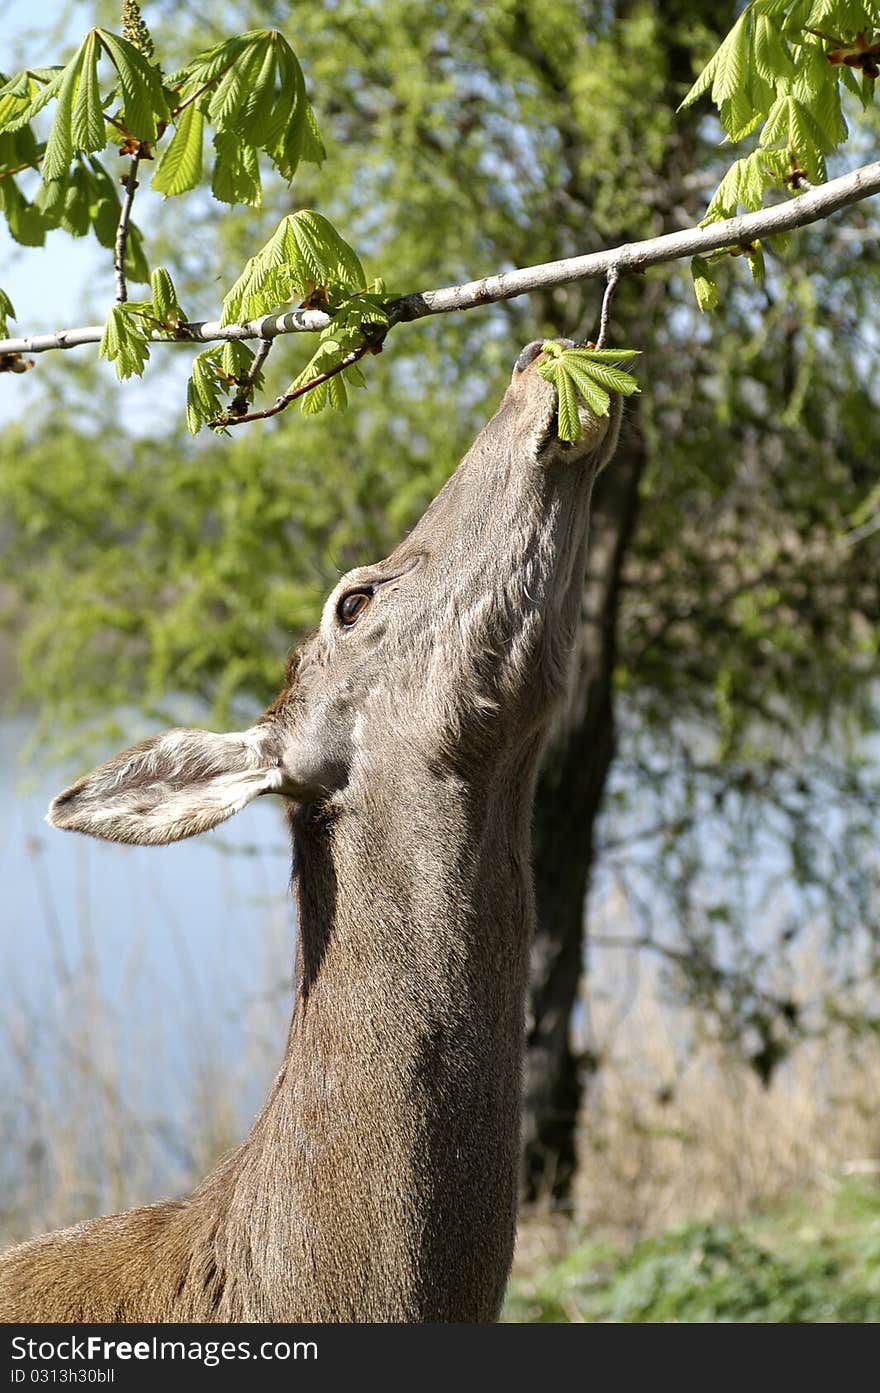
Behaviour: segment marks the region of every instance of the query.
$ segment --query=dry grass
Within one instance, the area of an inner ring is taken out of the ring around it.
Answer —
[[[586,1235],[630,1244],[687,1219],[741,1221],[769,1210],[796,1194],[818,1204],[848,1175],[880,1176],[880,1039],[870,1034],[855,1040],[844,1028],[797,1046],[766,1088],[741,1056],[705,1036],[705,1024],[688,1010],[671,1006],[659,989],[656,976],[641,970],[636,979],[621,970],[605,967],[606,984],[590,993],[590,1045],[603,1061],[593,1080],[580,1128],[580,1167],[571,1215],[565,1218],[534,1210],[521,1221],[517,1257],[519,1272],[535,1272],[554,1262]],[[816,954],[809,951],[800,965],[796,994],[803,1002],[813,1000],[822,969]]]
[[[86,945],[55,964],[54,978],[36,997],[17,983],[6,982],[0,1037],[0,1246],[85,1218],[188,1191],[244,1135],[279,1063],[288,1018],[291,947],[287,908],[266,915],[261,930],[264,960],[260,965],[261,987],[239,1006],[235,1023],[209,1010],[225,965],[222,958],[199,966],[180,964],[181,990],[144,973],[137,931],[131,937],[120,990],[112,996],[101,984],[100,965]],[[229,1037],[233,1027],[238,1047],[230,1059]]]

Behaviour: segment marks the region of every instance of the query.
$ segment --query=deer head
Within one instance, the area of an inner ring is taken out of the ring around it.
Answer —
[[[548,705],[563,685],[584,565],[591,484],[616,445],[620,402],[601,420],[582,407],[582,437],[570,446],[556,437],[556,390],[534,369],[541,345],[533,342],[520,355],[501,406],[414,529],[386,560],[345,574],[325,603],[319,629],[293,654],[278,698],[248,730],[227,734],[174,728],[125,750],[61,793],[50,805],[49,823],[114,841],[159,845],[209,830],[262,794],[276,793],[303,805],[331,799],[356,806],[371,782],[413,764],[490,771],[526,743],[545,725]]]

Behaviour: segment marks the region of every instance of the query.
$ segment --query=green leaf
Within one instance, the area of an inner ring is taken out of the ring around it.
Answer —
[[[99,348],[99,355],[115,363],[117,375],[121,380],[134,375],[140,376],[149,357],[149,347],[143,330],[135,320],[136,306],[127,303],[113,305],[108,315]]]
[[[253,204],[258,183],[252,172],[243,176],[242,167],[254,163],[247,150],[264,150],[285,178],[290,179],[301,159],[319,162],[324,159],[324,148],[312,109],[308,101],[302,70],[287,40],[276,30],[261,29],[248,32],[203,53],[173,76],[171,83],[178,91],[181,105],[207,84],[208,89],[199,97],[198,105],[219,133],[237,138],[238,154],[231,142],[222,145],[218,151],[220,167],[214,174],[214,192],[222,201],[243,201],[239,196],[243,191]]]
[[[852,69],[845,65],[841,65],[839,72],[839,79],[848,90],[861,101],[863,109],[873,102],[873,91],[866,102],[864,85],[856,77]],[[870,87],[873,89],[873,82]]]
[[[344,241],[330,222],[319,213],[306,209],[289,216],[289,224],[298,254],[299,262],[315,285],[337,283],[352,288],[365,288],[366,278],[359,259],[349,244]]]
[[[631,375],[607,363],[593,360],[581,361],[574,353],[570,353],[563,358],[563,368],[572,377],[582,394],[586,395],[587,390],[586,383],[595,383],[607,391],[626,395],[639,391]]]
[[[262,194],[257,151],[254,147],[243,143],[234,131],[220,131],[213,137],[216,157],[212,181],[212,192],[217,199],[228,204],[242,203],[254,207],[262,206]]]
[[[253,363],[254,353],[245,343],[235,340],[230,340],[224,344],[220,351],[219,358],[220,367],[226,376],[236,381],[240,381],[246,377]],[[262,371],[257,376],[253,385],[257,389],[262,386]]]
[[[778,26],[769,15],[756,13],[753,22],[753,40],[752,51],[755,70],[768,84],[775,85],[780,78],[791,79],[795,71],[790,50]]]
[[[174,134],[168,146],[164,151],[152,180],[152,187],[167,197],[181,194],[197,186],[202,176],[202,162],[204,118],[196,103],[192,103],[181,112],[176,119]]]
[[[691,262],[691,268],[698,307],[702,313],[715,308],[718,304],[718,294],[714,268],[711,263],[702,257],[694,256]]]
[[[759,150],[744,158],[734,161],[716,190],[703,219],[701,225],[735,216],[739,207],[752,211],[761,207],[764,191],[768,182],[766,152]]]
[[[348,401],[346,388],[343,378],[344,374],[340,373],[329,379],[327,384],[330,407],[335,410],[344,410],[347,406]]]
[[[367,385],[365,376],[358,363],[354,363],[345,369],[343,374],[348,384],[361,389],[365,389]]]
[[[274,288],[277,284],[279,271],[283,274],[292,289],[293,270],[289,265],[287,245],[288,235],[288,218],[281,221],[270,239],[256,255],[248,260],[243,271],[224,299],[221,317],[221,325],[245,321],[273,307],[280,302],[276,299],[267,305],[266,284],[270,279]]]
[[[15,132],[28,125],[33,118],[51,100],[57,96],[65,76],[67,67],[48,69],[31,69],[20,74],[0,89],[0,131]]]
[[[679,113],[691,106],[712,87],[718,67],[719,55],[717,49],[714,55],[704,67],[677,109]]]
[[[323,382],[303,395],[300,401],[301,411],[304,416],[316,415],[327,406],[328,393],[328,382]]]
[[[193,361],[187,392],[186,419],[188,428],[192,434],[196,434],[201,425],[222,414],[222,405],[220,395],[220,384],[215,368],[215,361],[220,350],[216,348],[210,348],[197,355]]]
[[[5,214],[11,235],[21,246],[40,246],[44,244],[48,223],[39,210],[25,199],[13,177],[0,180],[0,208]]]
[[[9,177],[23,165],[30,165],[37,170],[41,159],[44,147],[38,144],[31,126],[25,126],[14,132],[0,131],[0,176]]]
[[[238,121],[239,113],[250,95],[258,67],[262,66],[262,59],[270,41],[262,35],[257,39],[249,43],[236,58],[212,91],[207,111],[208,120],[220,131],[242,129]]]
[[[69,186],[69,178],[66,173],[65,176],[48,181],[43,180],[37,188],[34,199],[34,205],[44,217],[48,225],[57,226],[62,215]]]
[[[73,154],[72,121],[73,104],[79,82],[83,56],[82,46],[65,69],[58,91],[58,100],[46,145],[42,167],[42,179],[47,183],[65,176],[68,172]]]
[[[9,331],[8,320],[17,318],[11,301],[4,291],[0,288],[0,332],[5,336],[9,336]]]
[[[717,56],[718,61],[712,86],[712,98],[719,111],[722,123],[729,132],[747,124],[754,112],[748,95],[749,55],[748,11],[746,11],[731,29],[719,48]]]
[[[601,349],[576,347],[571,348],[559,344],[560,356],[573,359],[587,366],[593,363],[608,363],[619,364],[628,362],[640,355],[640,350],[621,348]],[[631,379],[630,393],[638,390],[635,381]]]
[[[212,81],[228,67],[251,41],[255,30],[224,40],[210,49],[203,51],[187,64],[174,72],[169,80],[169,86],[178,89],[182,100],[193,91]]]
[[[760,242],[756,242],[746,249],[746,255],[752,276],[756,284],[763,284],[765,277],[765,264],[763,252]]]
[[[172,328],[182,321],[183,317],[171,276],[164,267],[158,267],[151,273],[150,280],[152,295],[152,316],[161,324]]]
[[[590,350],[577,347],[569,348],[550,339],[541,346],[546,358],[537,364],[537,371],[556,386],[559,403],[558,418],[558,432],[560,439],[571,442],[577,439],[582,431],[577,409],[577,395],[581,396],[593,413],[598,416],[608,415],[611,391],[627,396],[639,390],[635,379],[611,364],[629,361],[638,351],[629,349]]]
[[[290,181],[302,159],[320,164],[326,155],[315,117],[307,96],[304,77],[298,60],[287,42],[279,34],[276,49],[281,92],[273,113],[265,148],[283,176]]]
[[[187,383],[187,395],[185,413],[186,425],[191,435],[195,436],[208,418],[203,411],[192,377]]]
[[[276,55],[274,46],[271,42],[266,45],[260,69],[250,86],[247,98],[239,114],[237,125],[243,137],[258,148],[262,148],[272,135],[273,117],[276,100]]]
[[[129,280],[141,283],[149,282],[150,276],[149,267],[144,253],[142,236],[136,224],[130,222],[128,233],[124,263],[125,274]]]
[[[358,257],[327,219],[310,210],[302,210],[283,219],[265,246],[250,260],[224,300],[221,323],[226,324],[248,320],[272,310],[296,293],[305,296],[309,291],[322,286],[328,289],[333,307],[348,300],[348,292],[365,284],[365,275]],[[387,318],[381,308],[381,298],[377,298],[366,310],[375,323]]]
[[[88,162],[91,171],[92,197],[91,213],[92,224],[96,237],[102,246],[109,248],[114,247],[120,210],[120,202],[117,185],[101,163],[95,156],[90,156]]]
[[[141,141],[154,142],[157,138],[157,118],[167,122],[170,114],[159,72],[132,44],[108,31],[101,29],[96,32],[104,49],[117,71],[123,102],[123,123],[128,134]]]
[[[561,440],[572,442],[577,439],[581,431],[581,424],[577,406],[577,392],[569,374],[564,371],[557,371],[555,381],[558,397],[558,434]],[[606,402],[606,411],[609,402],[610,398]]]
[[[86,153],[103,149],[106,143],[105,119],[101,100],[97,70],[101,47],[94,32],[88,35],[82,49],[82,76],[76,95],[72,116],[71,132],[74,147]]]
[[[67,186],[59,220],[60,227],[74,237],[83,237],[91,228],[91,183],[88,172],[79,161],[74,169],[72,177]]]

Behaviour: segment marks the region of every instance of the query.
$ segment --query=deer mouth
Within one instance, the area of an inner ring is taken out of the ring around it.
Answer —
[[[516,372],[521,373],[540,356],[543,350],[543,343],[547,340],[535,340],[526,345],[521,351],[515,363]],[[562,344],[566,347],[576,347],[575,342],[567,338],[561,338],[554,341]]]

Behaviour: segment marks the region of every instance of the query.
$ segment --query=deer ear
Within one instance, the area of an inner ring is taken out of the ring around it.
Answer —
[[[196,730],[172,729],[123,751],[58,795],[51,803],[46,821],[56,827],[83,832],[106,840],[138,844],[164,844],[201,833],[227,819],[259,795],[280,790],[283,782],[275,728],[266,722],[241,733],[219,734]]]

